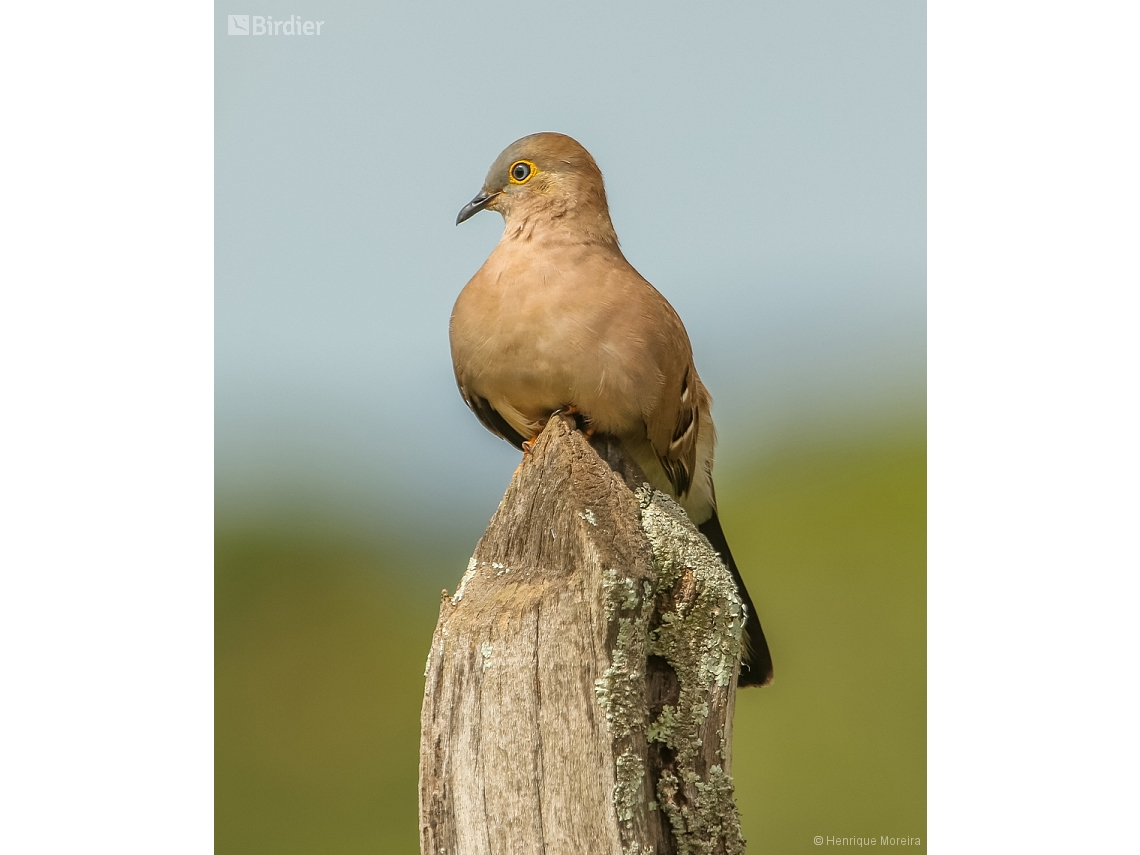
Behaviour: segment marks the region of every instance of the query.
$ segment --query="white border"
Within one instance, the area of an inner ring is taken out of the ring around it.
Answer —
[[[1136,801],[1135,623],[1136,581],[1136,264],[1137,61],[1135,5],[967,2],[932,2],[929,12],[929,384],[930,463],[929,834],[932,852],[1109,852],[1128,847]]]
[[[135,2],[111,7],[76,4],[18,5],[5,11],[3,175],[4,243],[0,292],[0,369],[3,373],[0,646],[4,675],[0,753],[0,850],[10,852],[207,853],[213,846],[212,731],[212,155],[213,9]]]

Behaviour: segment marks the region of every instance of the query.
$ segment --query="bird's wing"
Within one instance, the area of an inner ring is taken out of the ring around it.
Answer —
[[[465,402],[479,420],[489,431],[506,440],[521,451],[524,439],[491,404],[488,400],[468,390],[462,383],[458,383],[459,389]]]
[[[645,350],[643,355],[654,367],[660,382],[656,395],[643,400],[643,410],[649,440],[679,500],[686,495],[697,476],[698,456],[698,439],[702,432],[712,430],[709,396],[698,376],[693,361],[691,345],[680,318],[662,295],[646,283],[647,289],[641,291],[642,315],[650,324],[644,335]]]
[[[708,396],[689,358],[688,363],[679,373],[679,380],[667,376],[662,398],[647,421],[647,431],[655,452],[679,499],[688,493],[696,471],[698,439],[701,429],[711,429],[711,424],[703,425],[708,413]]]

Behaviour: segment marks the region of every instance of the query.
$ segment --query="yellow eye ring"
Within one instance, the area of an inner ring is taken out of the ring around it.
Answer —
[[[524,184],[531,179],[538,170],[533,162],[526,160],[519,160],[512,164],[508,172],[508,177],[511,184],[519,185]]]

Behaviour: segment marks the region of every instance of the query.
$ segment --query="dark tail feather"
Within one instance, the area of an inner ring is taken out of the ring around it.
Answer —
[[[747,616],[744,627],[744,654],[738,686],[763,686],[771,682],[773,675],[772,658],[755,608],[728,545],[717,515],[714,509],[712,517],[698,526],[699,531],[708,539],[714,550],[718,552],[731,573],[743,602],[747,609]]]

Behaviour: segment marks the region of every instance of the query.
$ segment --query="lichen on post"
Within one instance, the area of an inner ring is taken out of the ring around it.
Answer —
[[[454,597],[444,597],[427,667],[421,734],[420,817],[423,855],[502,852],[635,855],[678,853],[739,853],[743,850],[731,781],[731,720],[739,662],[743,612],[729,573],[677,504],[648,487],[614,440],[599,437],[591,444],[562,419],[553,419],[517,472],[473,557]]]
[[[673,832],[677,853],[740,853],[744,851],[731,780],[731,722],[741,655],[744,610],[731,575],[682,510],[671,498],[646,486],[637,489],[642,525],[653,551],[655,568],[656,625],[649,634],[648,652],[676,676],[676,700],[663,705],[649,728],[649,742],[665,746],[657,772],[656,802]]]

